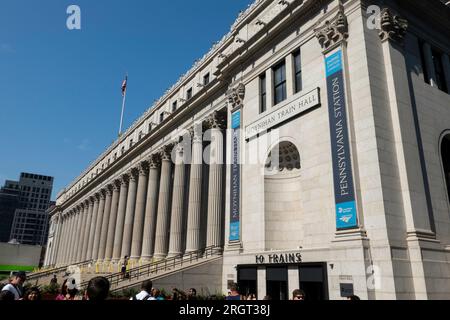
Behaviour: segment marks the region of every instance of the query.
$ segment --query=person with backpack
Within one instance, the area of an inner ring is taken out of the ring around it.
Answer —
[[[144,281],[141,286],[141,292],[133,296],[130,300],[152,300],[152,294],[151,296],[152,290],[152,281],[150,280],[146,280],[148,281]]]

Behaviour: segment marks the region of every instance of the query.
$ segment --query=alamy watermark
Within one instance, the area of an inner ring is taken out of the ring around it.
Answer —
[[[68,16],[66,21],[66,25],[69,30],[81,30],[81,8],[77,5],[71,5],[67,7],[66,13],[70,16]]]
[[[370,5],[367,9],[368,18],[367,19],[367,28],[370,30],[380,30],[381,28],[381,9],[382,8],[377,5]]]

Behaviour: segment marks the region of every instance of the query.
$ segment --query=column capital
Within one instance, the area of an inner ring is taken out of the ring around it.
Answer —
[[[113,184],[110,184],[106,186],[104,190],[106,195],[107,196],[111,196],[113,191]]]
[[[148,157],[149,168],[152,169],[158,169],[160,167],[161,163],[161,159],[159,154],[157,153],[158,154],[153,154]]]
[[[120,186],[128,186],[129,180],[129,175],[130,174],[126,173],[124,174],[119,178]]]
[[[174,145],[175,144],[171,143],[165,146],[160,149],[159,154],[161,158],[161,161],[170,161],[171,159],[171,153],[174,147]]]
[[[98,191],[99,199],[101,200],[105,200],[106,196],[106,189],[102,189]]]
[[[225,116],[217,111],[215,111],[214,113],[207,118],[205,123],[206,123],[207,128],[212,129],[224,129],[226,126],[226,121]]]
[[[129,178],[129,182],[136,182],[137,178],[138,178],[140,171],[138,167],[132,167],[127,173]]]
[[[115,191],[119,191],[120,189],[121,184],[121,180],[117,179],[118,180],[114,180],[111,185],[114,192]]]
[[[243,83],[239,83],[236,88],[231,88],[226,92],[229,104],[231,105],[233,109],[238,108],[243,106],[243,102],[245,95],[245,86]]]
[[[341,7],[336,16],[331,20],[326,20],[324,24],[318,28],[314,30],[317,38],[322,48],[324,53],[326,53],[331,50],[335,48],[341,44],[346,42],[349,36],[348,31],[348,23],[346,15],[344,13]]]
[[[381,22],[380,20],[381,31],[379,32],[379,36],[382,42],[389,40],[393,41],[401,45],[403,44],[405,34],[408,27],[408,21],[399,16],[400,15],[393,14],[389,8],[383,8],[381,12]]]
[[[93,195],[94,202],[99,202],[101,196],[101,192],[98,192]]]
[[[194,143],[199,143],[203,142],[203,124],[202,123],[194,124],[194,125],[188,129],[188,131],[190,135],[191,141]]]
[[[148,161],[141,161],[138,166],[139,176],[147,176],[149,171],[149,165]]]

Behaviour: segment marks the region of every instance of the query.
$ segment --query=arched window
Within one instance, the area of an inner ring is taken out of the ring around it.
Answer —
[[[303,242],[302,205],[302,193],[300,153],[295,145],[288,141],[282,141],[271,150],[265,163],[264,190],[264,212],[265,246],[267,250],[285,250],[291,248],[296,248]]]
[[[447,191],[450,201],[450,134],[448,134],[443,138],[441,148],[442,161],[446,183]]]

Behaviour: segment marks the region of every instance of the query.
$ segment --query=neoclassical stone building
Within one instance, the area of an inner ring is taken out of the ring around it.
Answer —
[[[309,299],[340,299],[353,292],[364,299],[450,299],[450,65],[450,9],[440,1],[298,0],[258,0],[239,16],[229,32],[83,173],[58,195],[57,205],[53,211],[46,260],[47,266],[63,266],[90,260],[104,272],[115,272],[125,256],[130,256],[130,267],[180,256],[208,248],[218,248],[221,258],[194,268],[183,267],[165,278],[157,280],[157,285],[202,288],[211,292],[225,292],[230,283],[238,282],[242,293],[257,293],[259,298],[269,294],[274,299],[287,299],[294,288],[303,288]]]

